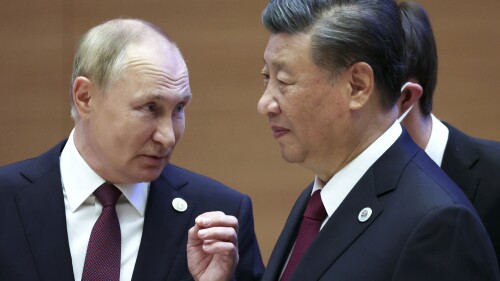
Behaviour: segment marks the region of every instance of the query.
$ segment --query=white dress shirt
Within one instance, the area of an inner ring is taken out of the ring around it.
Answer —
[[[432,123],[431,135],[429,141],[425,149],[425,151],[428,155],[437,165],[441,167],[443,158],[449,135],[449,131],[447,127],[432,114],[431,113]]]
[[[81,156],[76,147],[73,139],[74,129],[70,135],[60,157],[60,163],[68,236],[74,275],[76,281],[81,281],[85,258],[90,235],[93,227],[102,210],[102,206],[92,193],[106,181],[94,172]],[[149,188],[149,183],[137,183],[135,184],[118,184],[114,185],[124,194],[117,201],[116,210],[120,224],[122,241],[121,250],[121,258],[120,281],[131,280],[141,240],[144,221],[144,217]]]
[[[398,138],[402,134],[402,129],[400,123],[396,121],[393,125],[359,155],[338,172],[324,185],[322,181],[316,176],[312,192],[322,188],[321,195],[322,201],[325,207],[328,216],[323,223],[321,227],[323,227],[340,205],[356,184],[366,172],[389,148]]]

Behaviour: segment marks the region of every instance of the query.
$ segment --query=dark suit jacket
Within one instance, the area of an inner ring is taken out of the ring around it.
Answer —
[[[290,280],[295,281],[331,280],[340,281],[386,281],[475,280],[500,280],[494,252],[485,230],[471,204],[457,187],[427,155],[413,142],[405,131],[399,139],[376,161],[355,186],[336,211],[330,218],[304,255]],[[300,196],[295,204],[273,251],[263,278],[264,281],[278,280],[285,262],[294,243],[303,212],[311,193],[311,185]],[[358,221],[358,215],[365,206],[371,208],[373,212],[370,218],[365,222]]]
[[[479,139],[468,136],[450,125],[445,123],[449,130],[449,136],[442,163],[442,168],[448,175],[463,191],[471,201],[479,214],[491,239],[494,246],[497,258],[500,258],[500,157],[500,143],[498,142]]]
[[[74,280],[66,227],[65,211],[59,164],[59,157],[65,141],[39,157],[0,168],[0,281],[59,281]],[[239,221],[239,245],[240,261],[235,274],[236,280],[259,280],[263,270],[263,264],[254,232],[251,201],[248,197],[226,187],[215,181],[173,165],[168,165],[159,178],[151,183],[145,216],[142,238],[132,280],[139,281],[169,280],[175,281],[192,279],[187,268],[186,247],[188,229],[192,226],[197,215],[207,211],[219,210],[237,217]],[[188,202],[188,209],[184,212],[174,211],[171,201],[178,196]]]

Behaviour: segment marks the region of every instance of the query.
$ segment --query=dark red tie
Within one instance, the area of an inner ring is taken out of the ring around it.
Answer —
[[[113,185],[109,183],[103,183],[94,193],[95,196],[103,206],[102,212],[93,227],[90,237],[86,255],[82,277],[82,281],[119,281],[120,277],[121,245],[121,231],[115,206],[118,199],[122,193]]]
[[[295,270],[296,267],[303,255],[319,232],[322,223],[327,216],[326,211],[321,199],[320,192],[322,190],[316,190],[310,198],[302,219],[300,227],[292,253],[280,280],[285,281],[289,280]]]

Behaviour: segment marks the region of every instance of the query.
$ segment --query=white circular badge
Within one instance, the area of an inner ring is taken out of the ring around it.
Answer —
[[[175,210],[179,212],[182,212],[186,211],[188,206],[187,203],[184,199],[180,198],[176,198],[172,200],[172,205]]]
[[[360,222],[366,222],[370,217],[372,213],[372,209],[368,207],[367,207],[363,209],[359,212],[358,219]]]

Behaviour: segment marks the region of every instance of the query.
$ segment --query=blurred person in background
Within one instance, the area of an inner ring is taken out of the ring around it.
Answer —
[[[405,78],[407,82],[398,101],[398,107],[402,114],[400,118],[401,124],[405,127],[412,138],[445,172],[462,190],[472,203],[482,220],[493,244],[498,259],[500,255],[500,225],[498,218],[500,211],[500,142],[480,139],[469,136],[447,123],[442,122],[432,114],[433,100],[437,80],[438,66],[437,48],[429,18],[424,8],[419,4],[412,2],[401,2],[399,6],[406,38],[407,66]]]

